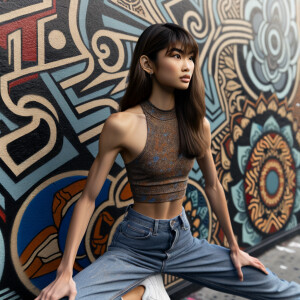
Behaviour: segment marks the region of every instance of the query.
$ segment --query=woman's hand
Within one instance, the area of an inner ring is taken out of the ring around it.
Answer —
[[[265,267],[260,261],[260,260],[239,249],[238,247],[234,247],[236,248],[231,248],[230,255],[232,261],[237,271],[240,281],[243,281],[243,276],[242,269],[240,269],[244,266],[252,266],[260,270],[266,274],[268,274],[268,273]]]
[[[76,286],[71,274],[59,273],[58,273],[55,280],[42,290],[40,294],[34,300],[57,300],[62,298],[65,296],[69,296],[69,300],[74,300],[77,293]]]

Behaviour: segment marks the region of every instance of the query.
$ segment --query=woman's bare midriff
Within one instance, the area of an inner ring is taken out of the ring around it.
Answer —
[[[137,212],[141,214],[145,215],[154,219],[170,219],[175,217],[179,215],[182,211],[182,204],[185,199],[185,196],[184,198],[177,200],[169,202],[151,203],[147,203],[135,202],[133,206],[133,209]]]

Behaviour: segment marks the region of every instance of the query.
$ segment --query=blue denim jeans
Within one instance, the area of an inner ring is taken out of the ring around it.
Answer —
[[[254,267],[243,267],[244,281],[240,282],[229,255],[229,249],[216,245],[210,244],[204,239],[200,240],[192,236],[184,208],[181,214],[174,218],[168,220],[153,219],[138,213],[129,207],[126,216],[117,228],[107,252],[86,268],[74,276],[77,289],[76,299],[99,299],[104,300],[117,299],[142,282],[145,278],[158,273],[165,273],[177,276],[198,284],[227,293],[238,295],[250,299],[273,299],[292,300],[300,299],[300,285],[294,282],[289,282],[278,278],[270,269],[268,276]]]

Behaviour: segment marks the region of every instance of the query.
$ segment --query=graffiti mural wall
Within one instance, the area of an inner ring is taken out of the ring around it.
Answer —
[[[259,244],[263,239],[280,232],[290,230],[300,223],[300,44],[300,2],[296,0],[122,0],[72,0],[68,1],[42,0],[7,1],[0,1],[0,80],[1,84],[0,121],[0,294],[8,299],[31,299],[46,285],[55,278],[55,272],[62,256],[68,226],[73,208],[83,189],[89,169],[97,153],[99,135],[108,116],[118,110],[118,104],[124,93],[130,63],[136,41],[143,30],[151,24],[168,22],[177,23],[190,31],[199,45],[201,66],[206,88],[207,117],[211,123],[213,152],[219,177],[225,191],[234,229],[240,246],[244,248]],[[122,158],[118,156],[96,201],[96,207],[78,252],[74,266],[74,275],[103,254],[110,242],[115,229],[122,219],[126,206],[133,201]],[[184,205],[190,219],[193,236],[226,246],[227,242],[204,193],[204,181],[196,161],[191,172]],[[165,276],[167,288],[181,281],[177,278]]]

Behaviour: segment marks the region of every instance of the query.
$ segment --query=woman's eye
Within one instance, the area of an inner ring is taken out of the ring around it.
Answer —
[[[190,56],[190,60],[194,62],[195,60],[196,59],[192,56],[191,58]]]
[[[175,54],[175,55],[172,56],[174,57],[180,59],[180,55],[179,54]]]

